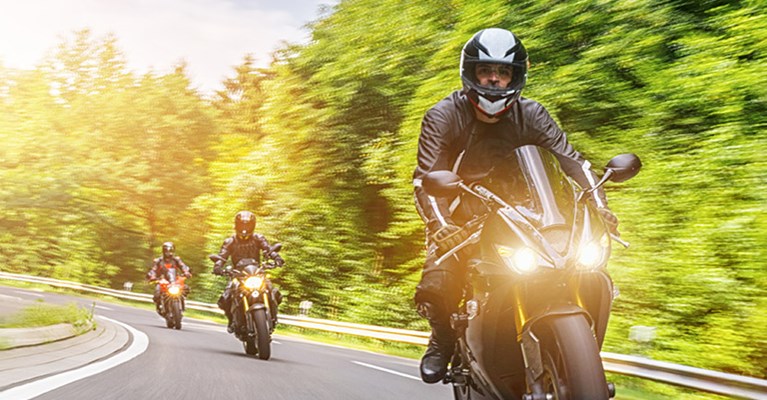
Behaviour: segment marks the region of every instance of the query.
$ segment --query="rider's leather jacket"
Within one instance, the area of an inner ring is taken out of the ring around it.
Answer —
[[[162,278],[168,279],[167,272],[169,268],[174,268],[178,269],[181,275],[190,276],[190,268],[177,256],[166,258],[161,256],[153,260],[153,266],[146,275],[147,280],[158,280]]]
[[[261,256],[264,251],[270,249],[269,243],[263,235],[253,233],[250,238],[243,240],[234,235],[225,239],[219,252],[219,256],[226,260],[231,257],[232,261],[232,265],[236,267],[239,261],[246,258],[251,258],[260,261]],[[225,261],[217,261],[214,265],[214,274],[221,275]]]
[[[418,147],[417,166],[414,172],[415,201],[417,210],[426,224],[428,232],[433,232],[440,227],[452,223],[450,205],[447,199],[430,197],[421,187],[422,176],[431,171],[442,170],[451,170],[469,182],[471,177],[490,170],[495,162],[511,155],[517,147],[532,144],[548,149],[557,157],[563,170],[583,188],[591,187],[597,182],[596,175],[591,169],[591,164],[580,155],[568,142],[565,134],[541,104],[522,96],[497,123],[486,123],[478,120],[473,106],[462,91],[455,91],[428,110],[422,121]],[[604,192],[600,189],[594,197],[598,207],[607,207]]]

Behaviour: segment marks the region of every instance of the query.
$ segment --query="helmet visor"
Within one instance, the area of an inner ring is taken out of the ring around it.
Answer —
[[[251,236],[255,228],[255,218],[249,218],[245,219],[241,219],[236,221],[235,225],[235,229],[238,236],[245,239]]]
[[[480,94],[492,101],[498,100],[513,94],[523,89],[525,85],[527,72],[526,63],[506,63],[473,61],[464,63],[464,68],[462,72],[462,77],[465,83]]]

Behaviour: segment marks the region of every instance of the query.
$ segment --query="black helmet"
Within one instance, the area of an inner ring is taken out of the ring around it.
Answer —
[[[171,242],[166,242],[162,244],[162,249],[163,257],[166,258],[170,258],[174,256],[175,254],[175,247],[173,243]]]
[[[528,59],[527,51],[523,45],[513,33],[507,30],[498,28],[488,28],[478,32],[463,46],[460,63],[460,72],[464,91],[476,108],[489,117],[495,118],[504,114],[519,97],[526,83]],[[506,88],[481,86],[476,75],[476,64],[501,64],[511,68],[511,81]]]
[[[246,211],[241,211],[236,214],[235,218],[234,227],[237,237],[240,239],[246,240],[250,238],[255,228],[256,224],[256,216],[252,212]]]

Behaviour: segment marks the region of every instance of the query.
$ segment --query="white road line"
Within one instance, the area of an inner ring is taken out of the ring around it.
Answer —
[[[14,296],[11,296],[0,294],[0,299],[2,299],[4,301],[12,300],[13,301],[23,301],[23,298]]]
[[[102,372],[124,363],[136,357],[141,354],[147,349],[149,341],[147,336],[142,332],[126,324],[100,315],[99,317],[122,326],[132,334],[133,340],[129,348],[108,359],[84,366],[80,368],[42,379],[23,385],[12,388],[0,393],[0,400],[23,399],[29,399],[43,394],[68,384]]]
[[[279,337],[290,342],[300,343],[334,348],[354,352],[359,352],[381,357],[386,357],[387,361],[396,363],[402,365],[418,367],[420,361],[415,360],[392,355],[383,354],[368,350],[358,349],[332,344],[314,341],[296,336],[291,336],[274,334],[273,337]]]
[[[411,379],[421,381],[421,378],[396,371],[381,367],[357,361],[351,361],[354,363],[361,366],[374,369],[392,374]]]
[[[107,311],[111,311],[114,309],[105,306],[99,305],[94,306],[98,309],[107,310]]]
[[[16,291],[16,293],[17,293],[28,296],[39,297],[45,297],[45,295],[44,294],[36,293],[32,293],[25,291],[24,292],[20,291]]]
[[[226,333],[226,329],[224,326],[218,325],[201,324],[197,323],[187,322],[182,322],[182,326],[185,327],[192,327],[210,331],[221,332]]]

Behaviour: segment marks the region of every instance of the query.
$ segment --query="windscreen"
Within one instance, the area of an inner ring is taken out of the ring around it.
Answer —
[[[480,180],[481,184],[512,205],[540,230],[556,226],[570,226],[573,218],[574,202],[574,193],[573,189],[555,157],[546,150],[536,146],[527,145],[517,148],[510,156],[497,163],[486,177]]]

